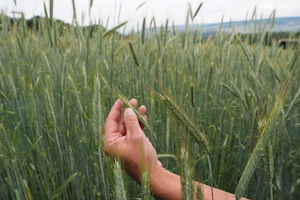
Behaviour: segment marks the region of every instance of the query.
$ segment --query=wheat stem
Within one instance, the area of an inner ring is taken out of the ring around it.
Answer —
[[[17,159],[14,153],[11,149],[10,143],[7,137],[7,134],[1,122],[0,124],[0,138],[1,136],[0,145],[2,142],[2,145],[1,145],[4,149],[6,156],[10,161],[9,163],[11,166],[15,175],[16,180],[18,185],[22,192],[24,198],[27,200],[28,198],[26,194],[26,188],[23,182],[22,176],[18,165],[17,163]]]
[[[125,187],[124,183],[124,179],[122,174],[122,170],[119,161],[115,161],[114,168],[114,174],[115,186],[115,190],[116,200],[125,200],[127,199]]]
[[[50,119],[52,119],[52,124],[53,122],[54,128],[55,136],[59,152],[59,153],[62,158],[62,152],[60,142],[57,131],[57,126],[56,117],[53,107],[50,95],[47,88],[46,87],[45,92],[47,107],[46,106],[49,116],[50,114]]]
[[[278,95],[271,111],[268,115],[268,118],[265,120],[264,125],[260,125],[258,126],[263,127],[260,134],[258,141],[248,161],[240,179],[236,188],[235,194],[236,198],[236,199],[240,199],[243,195],[246,188],[251,178],[264,151],[267,145],[268,141],[272,138],[274,134],[272,134],[274,129],[276,125],[277,119],[278,119],[281,112],[288,93],[290,91],[291,83],[287,81]]]
[[[188,163],[188,153],[187,151],[183,146],[180,151],[180,160],[181,176],[182,194],[182,199],[185,200],[189,200],[193,199],[193,191],[194,189],[192,181],[192,172],[190,167]]]

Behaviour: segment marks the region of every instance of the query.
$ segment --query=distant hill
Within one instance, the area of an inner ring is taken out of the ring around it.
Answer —
[[[267,18],[262,20],[245,21],[223,22],[222,27],[222,31],[226,33],[232,33],[232,29],[233,30],[237,33],[244,33],[242,34],[252,33],[255,28],[256,28],[257,32],[261,26],[262,28],[267,21]],[[285,17],[283,18],[276,18],[274,24],[273,29],[272,27],[271,32],[299,32],[300,30],[300,17]],[[204,24],[190,25],[189,28],[191,29],[202,28],[203,32],[204,35],[211,34],[218,32],[220,28],[220,23],[214,23],[210,24]],[[181,25],[177,27],[181,33],[185,30],[185,25]],[[272,23],[272,20],[270,20],[267,25],[267,26],[266,30],[269,31]]]
[[[7,27],[9,31],[10,29],[11,31],[14,26],[23,26],[24,22],[24,19],[28,30],[34,31],[38,31],[42,28],[44,28],[48,26],[48,21],[50,24],[55,23],[56,29],[61,33],[62,33],[64,29],[68,29],[72,27],[73,25],[66,23],[65,22],[61,20],[53,19],[53,23],[50,19],[44,18],[46,17],[35,16],[29,19],[17,18],[12,18],[8,16],[4,15],[0,13],[0,32],[2,29],[2,24],[7,24],[11,25]],[[102,28],[105,33],[106,29],[102,26],[96,25],[90,25],[92,26],[87,26],[81,27],[83,31],[89,31],[91,36],[94,35],[92,34]]]
[[[5,23],[9,24],[13,26],[21,26],[23,23],[23,19],[21,18],[12,18],[2,14],[1,16],[0,14],[0,24]],[[25,23],[27,26],[27,28],[32,28],[39,29],[40,24],[41,22],[46,20],[46,18],[38,16],[35,16],[30,19],[25,19]],[[60,24],[62,26],[69,27],[69,24],[62,22],[64,21],[59,20],[55,20],[55,23]]]
[[[270,29],[272,22],[271,18],[268,23],[268,19],[257,20],[225,22],[222,23],[222,32],[230,34],[234,30],[235,33],[247,34],[252,33],[255,29],[257,33],[267,22],[266,31],[285,33],[298,33],[293,35],[298,36],[300,31],[300,17],[286,17],[282,18],[275,18],[275,20],[272,29]],[[220,29],[220,23],[212,23],[210,24],[197,24],[189,25],[189,30],[202,29],[202,36],[207,37],[211,35],[214,36]],[[48,20],[45,17],[35,16],[30,19],[25,19],[25,23],[28,29],[38,31],[41,25],[45,24]],[[23,25],[23,19],[21,18],[14,19],[0,13],[0,30],[1,32],[3,22],[12,26],[19,26]],[[95,25],[82,27],[84,31],[85,30],[89,31],[91,36],[100,29],[107,31],[103,26]],[[63,29],[72,27],[73,25],[63,22],[64,21],[54,19],[53,23],[56,23],[57,28],[62,31]],[[180,26],[175,26],[181,34],[185,29],[185,25],[178,25]],[[170,31],[174,27],[169,27]],[[113,32],[123,35],[116,31]],[[147,30],[150,31],[149,27]],[[159,27],[156,28],[159,29]]]

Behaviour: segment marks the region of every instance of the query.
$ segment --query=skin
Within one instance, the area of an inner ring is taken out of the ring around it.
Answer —
[[[180,178],[177,174],[172,173],[165,169],[163,167],[157,156],[157,152],[143,131],[144,126],[140,123],[135,113],[131,108],[126,108],[122,113],[123,105],[122,101],[118,99],[112,107],[110,112],[107,117],[104,131],[105,143],[104,147],[106,154],[113,158],[117,158],[121,160],[122,165],[125,171],[136,181],[140,184],[141,178],[141,173],[147,170],[150,172],[150,186],[152,195],[162,200],[181,200],[182,198]],[[215,200],[235,200],[235,195],[216,188],[213,188]],[[210,186],[194,181],[193,183],[195,190],[194,200],[196,197],[197,185],[200,185],[202,190],[204,200],[211,200],[212,198]],[[138,110],[144,117],[147,121],[146,111],[146,107],[142,105]],[[136,109],[138,102],[134,98],[130,102]],[[246,200],[246,197],[241,199]]]

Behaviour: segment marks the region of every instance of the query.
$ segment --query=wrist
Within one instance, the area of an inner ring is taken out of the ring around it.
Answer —
[[[165,169],[161,166],[155,168],[150,171],[150,186],[152,194],[156,197],[162,200],[166,200],[170,199],[175,200],[179,199],[181,200],[182,195],[181,193],[181,189],[180,176],[177,175]]]
[[[155,166],[150,169],[150,183],[156,183],[162,175],[163,177],[166,172],[167,172],[166,168],[165,170],[161,164],[156,166]]]
[[[161,171],[165,171],[165,170],[162,166],[161,162],[157,160],[157,162],[151,166],[148,165],[148,167],[141,166],[141,164],[138,164],[134,162],[132,162],[126,165],[124,168],[128,175],[129,174],[137,183],[141,184],[142,180],[142,175],[143,173],[148,171],[150,176],[150,182],[152,176],[156,176],[157,174],[161,174]]]

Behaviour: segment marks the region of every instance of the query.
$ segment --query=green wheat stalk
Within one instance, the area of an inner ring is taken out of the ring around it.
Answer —
[[[130,43],[132,42],[127,42],[129,43],[130,51],[133,57],[134,61],[137,66],[140,66],[136,55],[132,44]]]
[[[115,194],[116,200],[125,200],[127,199],[125,187],[124,182],[124,180],[121,167],[119,161],[115,161],[114,166],[114,170],[113,168],[114,173],[115,187]]]
[[[265,149],[264,153],[262,157],[264,162],[264,167],[269,179],[270,189],[270,200],[273,200],[273,187],[274,169],[274,154],[272,141],[268,141],[267,147]]]
[[[156,93],[171,113],[190,133],[196,141],[200,147],[202,147],[203,152],[207,155],[209,154],[209,146],[205,133],[200,131],[197,127],[184,112],[183,109],[180,108],[170,97],[165,94],[159,94],[157,91]]]
[[[282,89],[278,95],[272,109],[267,118],[264,125],[261,125],[262,129],[256,145],[248,161],[240,179],[236,188],[235,193],[236,199],[240,199],[243,195],[253,174],[262,155],[264,151],[267,146],[269,140],[272,139],[273,132],[278,118],[283,109],[284,103],[290,90],[291,84],[290,82],[286,82]]]
[[[13,79],[9,73],[8,76],[8,83],[10,87],[11,92],[14,99],[15,98],[16,100],[17,96],[17,92]]]
[[[66,52],[64,57],[63,66],[61,78],[61,83],[62,91],[66,90],[65,89],[66,82],[67,78],[68,62],[71,50],[71,48],[68,48]]]
[[[193,188],[192,175],[192,171],[190,165],[189,167],[188,158],[188,153],[187,151],[183,146],[180,151],[180,160],[181,176],[182,194],[182,199],[185,200],[189,200],[193,199]]]
[[[76,104],[76,106],[79,116],[82,117],[83,115],[83,110],[80,100],[78,93],[78,92],[75,85],[73,80],[69,74],[68,79],[68,85]]]
[[[9,159],[13,158],[13,152],[11,150],[10,144],[6,135],[5,129],[4,128],[1,122],[0,124],[0,130],[1,144],[1,148],[2,146],[1,150],[4,151],[4,155],[9,158],[11,158]]]
[[[145,41],[145,29],[146,23],[146,19],[144,16],[143,21],[142,28],[141,37],[141,41],[143,45]]]
[[[30,84],[29,87],[29,97],[31,106],[29,107],[31,108],[30,111],[30,115],[31,123],[33,123],[36,118],[37,112],[37,107],[35,98],[34,94],[34,90],[32,84]]]
[[[102,134],[104,121],[103,117],[103,113],[101,103],[101,87],[99,78],[95,76],[95,83],[92,100],[92,110],[93,108],[92,117],[92,131],[95,139],[98,146],[98,150],[99,162],[102,183],[103,189],[103,195],[105,199],[109,199],[107,192],[106,193],[107,189],[105,178],[104,167],[103,157],[104,159],[103,150],[103,139]]]
[[[54,0],[50,0],[49,4],[50,2],[50,7],[49,5],[50,9],[50,13],[49,11],[50,15],[50,24],[53,25],[53,14]]]
[[[148,170],[146,172],[145,170],[142,174],[142,178],[141,182],[142,188],[142,199],[145,200],[150,200],[151,198],[150,182],[150,174]]]
[[[273,200],[273,187],[274,169],[274,153],[273,148],[275,140],[275,137],[272,137],[267,143],[267,145],[262,155],[262,159],[264,163],[264,168],[268,176],[270,185],[270,199]],[[258,129],[259,129],[261,133],[263,129],[266,124],[266,120],[265,119],[258,121]]]
[[[204,132],[201,132],[188,116],[185,114],[184,109],[180,108],[175,101],[170,98],[165,91],[161,94],[149,87],[151,91],[152,91],[160,98],[171,113],[181,124],[184,128],[188,130],[188,131],[202,149],[207,158],[209,166],[211,183],[211,189],[212,199],[214,199],[213,184],[213,180],[212,169],[211,160],[209,154],[209,144],[206,136]],[[164,91],[163,86],[159,85],[162,90],[163,91]]]
[[[79,97],[78,92],[73,80],[69,74],[68,79],[68,84],[67,84],[69,89],[70,89],[72,96],[75,101],[77,110],[81,123],[83,130],[83,136],[84,134],[83,138],[86,143],[87,141],[87,136],[85,128],[85,125],[83,120],[83,116],[84,114],[81,102]]]
[[[45,90],[46,106],[47,112],[50,116],[50,118],[54,126],[54,128],[55,136],[59,152],[59,153],[62,158],[62,152],[60,142],[58,135],[57,128],[57,122],[52,102],[51,97],[47,88]]]
[[[175,163],[178,163],[177,157],[173,154],[158,154],[158,159],[162,160],[163,159],[172,159],[177,162]]]
[[[49,97],[48,99],[51,105],[54,105],[54,101],[53,88],[53,84],[52,86],[53,82],[51,80],[50,74],[49,76],[48,74],[45,78],[45,83],[46,87],[45,87],[47,90]]]
[[[22,192],[23,196],[26,200],[28,200],[27,194],[26,191],[27,187],[25,187],[21,173],[19,167],[17,163],[17,159],[14,153],[11,149],[10,143],[7,137],[7,134],[1,122],[0,125],[0,143],[2,148],[0,149],[4,150],[5,154],[6,154],[5,157],[7,157],[10,161],[10,165],[11,165],[16,178],[17,183]]]
[[[197,187],[196,191],[198,192],[196,194],[197,200],[203,200],[203,194],[201,184],[198,184]]]
[[[93,134],[97,140],[98,146],[99,147],[102,149],[102,132],[104,119],[103,118],[101,102],[101,92],[100,81],[98,77],[95,78],[95,83],[92,101],[92,110],[93,108],[92,117],[93,115],[92,122],[92,128]]]
[[[171,122],[171,117],[169,113],[167,112],[166,127],[166,149],[169,150],[170,148],[170,138]]]
[[[136,113],[137,117],[141,123],[143,123],[145,126],[149,131],[150,132],[152,132],[152,130],[148,122],[146,121],[148,120],[145,120],[142,114],[140,114],[138,110],[130,104],[128,99],[127,99],[123,93],[119,92],[118,95],[119,99],[121,99],[124,104],[128,107],[132,109],[134,109],[132,110]]]
[[[296,93],[287,110],[284,115],[284,119],[287,119],[289,115],[292,110],[292,109],[297,101],[300,95],[300,86]]]

